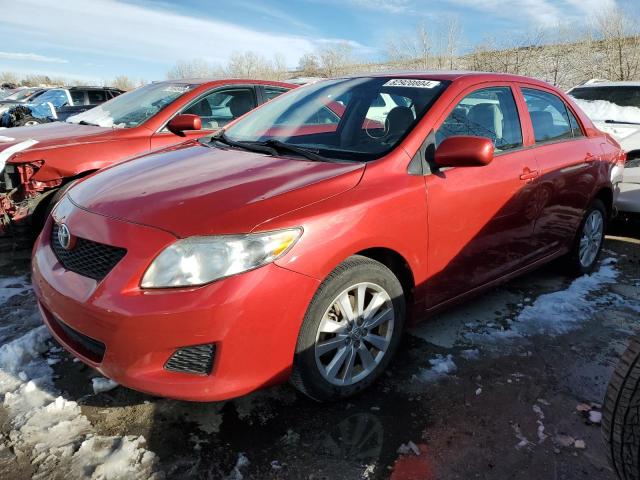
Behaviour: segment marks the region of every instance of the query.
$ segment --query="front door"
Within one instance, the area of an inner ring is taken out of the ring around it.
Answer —
[[[531,151],[524,149],[520,117],[511,87],[497,85],[466,92],[435,131],[436,146],[447,137],[461,135],[488,137],[493,141],[496,155],[490,164],[480,167],[461,167],[444,169],[426,177],[429,239],[428,251],[429,265],[429,278],[426,290],[428,309],[502,276],[526,264],[531,258],[530,239],[535,221],[528,212],[537,167]]]

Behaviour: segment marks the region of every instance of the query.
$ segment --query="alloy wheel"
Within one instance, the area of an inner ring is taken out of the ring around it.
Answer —
[[[581,265],[586,268],[590,266],[595,260],[600,249],[603,237],[604,223],[604,219],[601,210],[594,209],[588,216],[584,224],[580,240],[579,253],[579,260]]]
[[[388,293],[381,286],[368,282],[363,282],[351,286],[344,290],[333,300],[321,319],[316,337],[315,348],[316,365],[324,379],[334,385],[345,386],[355,384],[371,374],[383,359],[390,345],[394,329],[395,315],[392,301]]]

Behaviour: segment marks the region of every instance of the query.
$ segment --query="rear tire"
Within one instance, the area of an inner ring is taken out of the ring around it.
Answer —
[[[640,480],[640,340],[635,336],[630,342],[628,348],[622,356],[611,378],[607,391],[603,408],[603,418],[602,431],[606,443],[609,460],[618,477],[623,480]]]
[[[567,256],[566,261],[571,271],[577,275],[582,275],[591,273],[597,265],[604,242],[604,239],[607,226],[607,211],[603,202],[598,199],[594,199],[586,211],[577,233],[572,249]]]
[[[404,325],[406,305],[403,289],[397,277],[384,265],[367,257],[351,256],[332,271],[320,286],[308,308],[299,334],[290,382],[301,392],[318,401],[327,401],[340,399],[355,395],[372,384],[385,370],[398,347]]]

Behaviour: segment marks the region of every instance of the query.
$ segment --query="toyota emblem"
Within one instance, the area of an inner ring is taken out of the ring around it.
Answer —
[[[62,247],[66,250],[70,250],[72,247],[72,237],[70,232],[65,223],[59,225],[57,236],[58,241]]]

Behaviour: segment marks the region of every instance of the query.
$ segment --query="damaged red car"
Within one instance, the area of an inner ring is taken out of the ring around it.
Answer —
[[[0,236],[27,237],[28,233],[39,232],[51,208],[73,181],[126,158],[211,133],[266,101],[295,87],[286,83],[248,80],[177,80],[153,83],[117,97],[92,109],[71,117],[65,121],[30,127],[13,128],[0,136]]]
[[[519,76],[472,73],[417,74],[362,76],[329,80],[297,89],[259,108],[215,134],[110,167],[74,185],[57,204],[34,248],[32,281],[44,321],[56,339],[78,358],[120,384],[148,393],[181,399],[205,401],[226,399],[286,380],[316,400],[340,399],[360,392],[382,374],[397,349],[405,325],[559,257],[577,274],[590,272],[597,264],[612,206],[611,170],[626,158],[615,140],[597,129],[565,94],[543,82]]]

